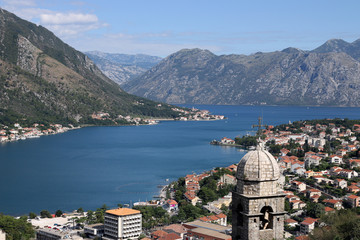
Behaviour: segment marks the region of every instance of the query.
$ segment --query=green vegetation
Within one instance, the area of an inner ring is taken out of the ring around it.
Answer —
[[[32,224],[27,222],[27,216],[23,216],[18,219],[13,218],[15,217],[0,214],[0,229],[4,230],[6,233],[6,239],[9,240],[20,240],[34,238],[35,236],[35,232],[31,225]]]
[[[40,213],[41,218],[52,218],[52,217],[51,213],[47,210],[42,210]]]
[[[87,211],[87,214],[81,217],[76,217],[72,218],[73,221],[78,224],[83,226],[86,224],[104,223],[104,218],[105,212],[108,208],[106,204],[102,204],[104,205],[100,208],[97,208],[96,211],[92,211],[92,210]],[[78,213],[83,214],[84,214],[84,212],[83,208],[79,208],[77,211]]]
[[[0,124],[8,126],[18,122],[25,126],[29,126],[34,123],[44,124],[57,123],[64,125],[71,124],[75,126],[79,124],[106,125],[123,125],[128,123],[122,120],[115,120],[118,115],[130,115],[134,117],[139,116],[169,118],[177,117],[178,113],[171,110],[172,106],[155,102],[126,93],[115,83],[103,75],[89,60],[85,55],[67,45],[45,28],[23,20],[5,10],[0,13],[1,17],[0,22],[3,27],[2,43],[0,47]],[[32,52],[28,49],[27,53],[34,56],[35,61],[31,56],[28,60],[30,65],[34,64],[38,67],[29,71],[26,67],[22,69],[16,65],[18,57],[27,57],[18,55],[18,42],[20,35],[25,37],[37,48],[43,53]],[[108,112],[113,120],[98,121],[91,119],[91,114],[95,112]]]
[[[319,228],[315,228],[315,229],[312,235],[310,235],[310,239],[323,240],[331,239],[344,240],[360,239],[360,219],[356,212],[352,210],[341,210],[334,213],[321,216],[320,222],[323,227]]]
[[[319,203],[314,203],[310,201],[309,200],[306,204],[306,215],[311,217],[313,218],[317,218],[321,217],[324,213],[325,206],[323,204]]]
[[[241,138],[237,137],[235,138],[235,142],[236,144],[241,145],[245,147],[256,146],[257,144],[257,137],[255,136],[242,136]]]
[[[233,191],[234,187],[233,185],[229,185],[227,184],[222,186],[218,188],[217,183],[221,176],[225,174],[234,175],[234,173],[227,169],[223,168],[216,168],[215,171],[218,171],[217,172],[206,178],[205,178],[199,182],[200,186],[200,190],[198,194],[198,195],[202,200],[203,204],[208,204],[206,203],[211,202],[225,196],[226,195],[230,192]]]
[[[166,210],[165,211],[162,207],[142,206],[137,206],[133,208],[141,212],[142,216],[142,225],[144,229],[150,229],[156,226],[160,226],[165,225],[170,223],[170,217]]]
[[[35,219],[37,215],[35,213],[31,212],[29,214],[29,218],[31,219]]]
[[[61,210],[57,210],[55,213],[56,218],[57,217],[61,217],[63,213]]]

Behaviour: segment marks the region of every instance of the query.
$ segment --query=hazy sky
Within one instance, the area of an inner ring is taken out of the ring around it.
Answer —
[[[210,0],[81,0],[0,0],[1,7],[25,19],[48,28],[64,41],[78,50],[83,51],[97,50],[106,52],[135,54],[142,53],[164,57],[183,48],[197,48],[208,49],[216,54],[251,54],[259,51],[266,52],[280,50],[291,46],[305,50],[312,50],[331,38],[341,38],[349,42],[360,38],[360,0],[251,0],[247,1],[237,0],[224,0],[220,1]]]

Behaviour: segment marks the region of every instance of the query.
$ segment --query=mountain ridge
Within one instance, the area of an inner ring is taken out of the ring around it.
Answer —
[[[0,123],[10,122],[9,115],[13,121],[19,121],[25,119],[30,122],[40,121],[64,123],[93,124],[102,124],[106,121],[96,121],[90,116],[97,112],[107,112],[115,120],[118,115],[126,115],[156,117],[173,117],[178,115],[171,110],[171,106],[164,104],[158,107],[159,103],[129,94],[122,90],[120,86],[105,76],[87,56],[63,42],[47,29],[22,19],[4,9],[0,9]],[[126,123],[120,120],[111,122],[111,124]]]
[[[120,85],[128,81],[129,81],[145,72],[162,60],[163,59],[159,57],[142,54],[128,55],[130,54],[122,54],[106,53],[98,51],[90,51],[85,53],[99,68],[105,75]]]
[[[192,49],[181,50],[169,56],[141,76],[129,82],[122,85],[124,90],[136,95],[159,101],[176,104],[219,104],[242,105],[301,105],[324,106],[360,106],[360,64],[359,59],[360,45],[357,49],[358,40],[352,43],[336,40],[331,40],[323,45],[311,51],[306,51],[290,47],[280,51],[265,53],[260,52],[249,55],[222,55],[218,56],[206,50]]]

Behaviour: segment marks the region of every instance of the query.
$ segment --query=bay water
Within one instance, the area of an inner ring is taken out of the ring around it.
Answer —
[[[65,133],[9,143],[0,144],[0,213],[8,214],[16,216],[33,212],[38,213],[44,209],[54,212],[58,209],[65,211],[71,211],[80,207],[86,210],[95,210],[105,204],[113,208],[119,203],[130,203],[149,200],[159,193],[158,185],[166,184],[166,179],[172,181],[187,174],[203,172],[218,167],[224,167],[239,162],[245,152],[241,152],[237,148],[214,146],[209,144],[210,140],[226,137],[232,138],[253,132],[251,125],[256,124],[259,116],[263,117],[265,124],[274,125],[285,123],[290,121],[323,118],[338,118],[360,119],[360,108],[307,107],[289,106],[217,106],[202,105],[193,107],[210,110],[214,114],[226,115],[227,119],[219,121],[165,121],[157,125],[145,126],[89,127],[71,131]]]

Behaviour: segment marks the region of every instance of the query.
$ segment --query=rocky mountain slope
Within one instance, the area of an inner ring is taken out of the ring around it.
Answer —
[[[294,48],[288,48],[281,51],[266,53],[258,53],[250,55],[224,55],[218,56],[206,50],[194,49],[184,49],[169,56],[146,73],[130,82],[122,85],[123,89],[134,94],[152,99],[169,103],[216,104],[245,104],[294,105],[349,106],[360,106],[360,40],[350,43],[340,40],[330,40],[321,46],[312,51],[304,51]]]
[[[158,103],[125,93],[118,85],[103,74],[87,56],[64,43],[51,32],[42,27],[21,19],[6,10],[0,9],[0,123],[24,120],[31,122],[38,121],[43,122],[62,123],[77,122],[85,124],[94,122],[90,115],[95,112],[107,112],[114,118],[119,115],[171,117],[176,115],[168,105],[164,104],[159,107]]]
[[[114,81],[120,85],[127,82],[132,80],[134,78],[139,76],[160,62],[163,58],[141,54],[132,55],[124,54],[117,54],[105,53],[97,51],[93,51],[89,52],[84,52],[99,68],[106,76]]]

